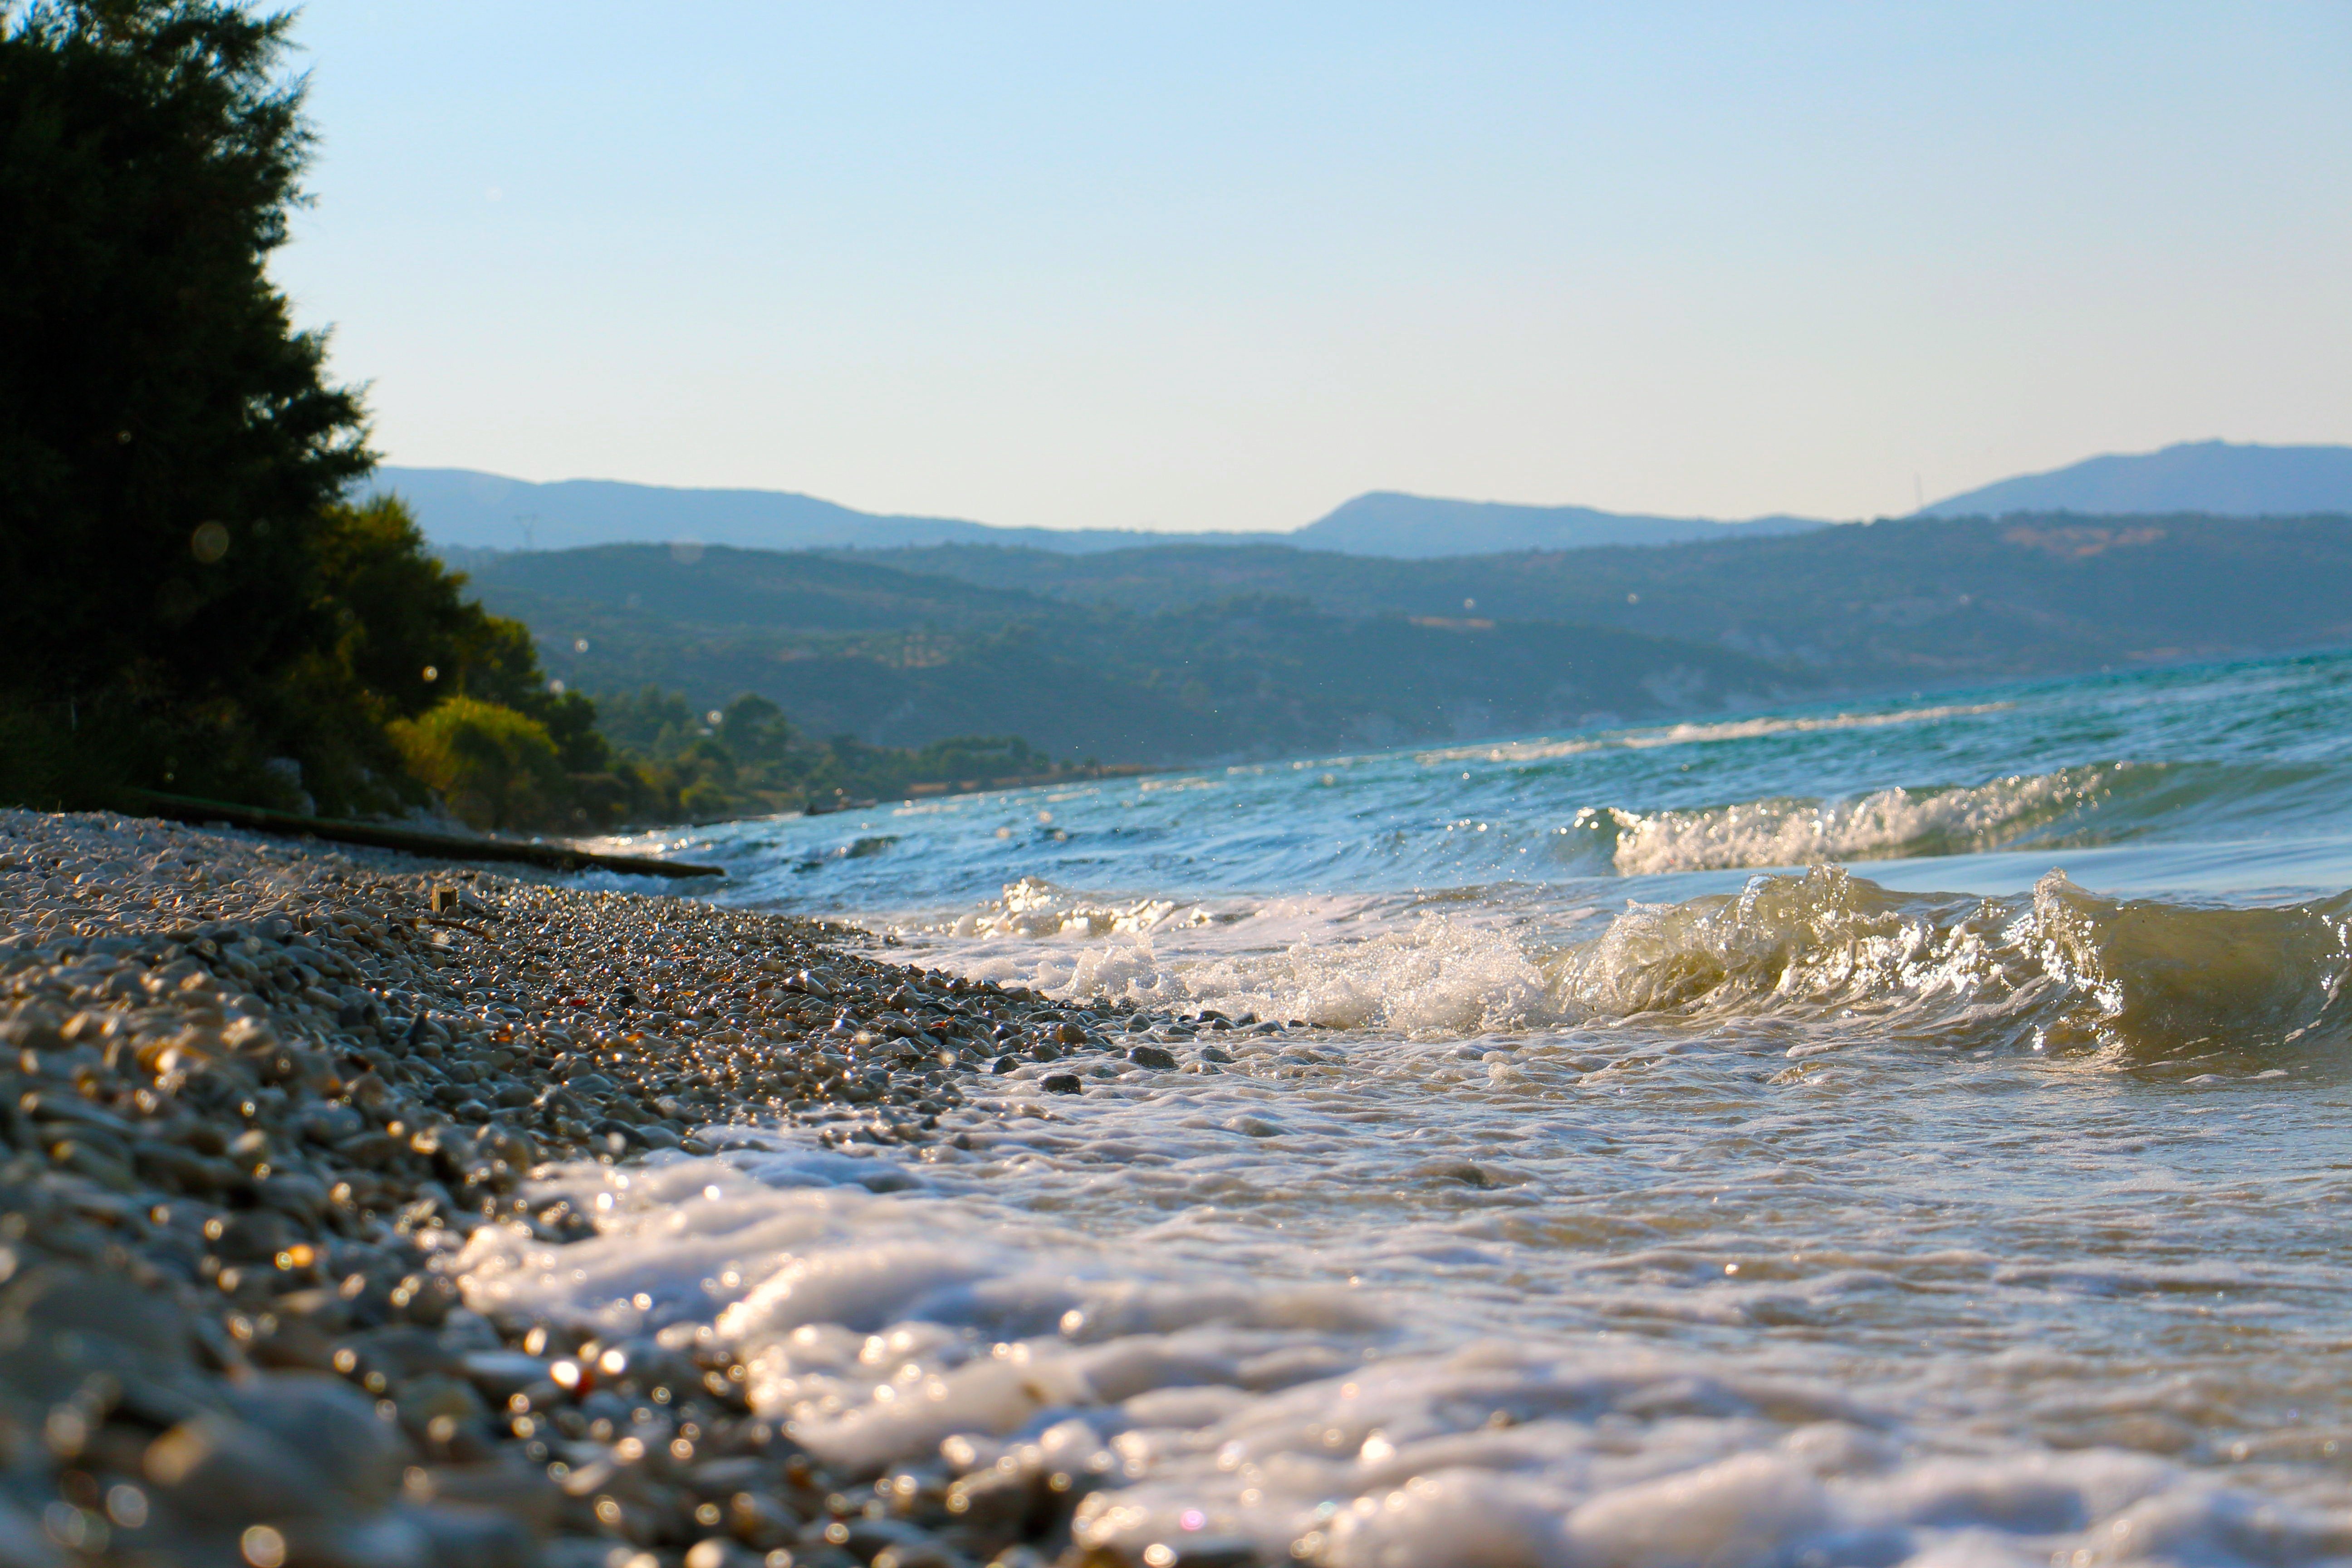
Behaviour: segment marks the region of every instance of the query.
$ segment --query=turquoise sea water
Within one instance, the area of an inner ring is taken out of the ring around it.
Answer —
[[[1083,1538],[1118,1561],[1218,1548],[1338,1563],[2293,1563],[2352,1558],[2352,658],[2332,654],[1248,766],[767,822],[655,840],[730,866],[729,900],[854,919],[909,963],[1150,1008],[1317,1026],[1170,1038],[1189,1070],[1108,1073],[1075,1099],[1040,1093],[1036,1068],[985,1082],[967,1148],[849,1156],[781,1129],[752,1149],[634,1176],[581,1279],[540,1279],[521,1257],[478,1258],[481,1289],[546,1294],[659,1323],[702,1322],[754,1352],[762,1399],[841,1462],[936,1461],[940,1444],[1043,1445],[1108,1482],[1082,1515]]]

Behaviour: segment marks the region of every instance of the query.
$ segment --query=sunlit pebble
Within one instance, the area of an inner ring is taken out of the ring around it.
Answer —
[[[77,921],[130,916],[167,880],[182,921],[257,921],[284,915],[304,925],[307,942],[342,966],[329,985],[404,993],[428,1014],[452,1022],[457,1037],[440,1045],[460,1058],[505,1036],[491,1004],[544,1006],[505,954],[484,955],[461,936],[456,949],[402,950],[383,944],[387,910],[415,906],[437,877],[463,882],[468,899],[500,907],[509,936],[538,932],[572,944],[567,957],[574,967],[602,963],[601,985],[655,958],[679,966],[672,1005],[690,995],[727,1010],[742,976],[743,943],[774,931],[780,949],[823,975],[835,995],[824,1009],[851,1009],[853,1016],[887,1005],[914,1014],[919,1005],[887,994],[905,984],[926,995],[938,982],[853,957],[808,950],[803,931],[714,912],[656,932],[634,901],[467,873],[392,874],[360,853],[256,844],[154,824],[86,829],[72,819],[40,819],[38,826],[17,826],[20,840],[52,832],[71,842],[69,858],[78,862],[120,858],[143,869],[167,845],[173,863],[152,878],[114,878],[96,884],[68,918]],[[675,1089],[673,1073],[658,1060],[625,1061],[635,1047],[618,1043],[596,1022],[577,1054],[613,1079]],[[108,1528],[144,1528],[146,1495],[126,1483],[78,1514],[96,1540]],[[433,1083],[438,1057],[394,1049],[403,1072],[392,1075],[404,1096]],[[284,1560],[295,1553],[284,1538],[265,1525],[238,1543],[248,1564]],[[835,1041],[860,1069],[892,1064],[900,1047],[875,1039],[856,1047]],[[383,1373],[372,1371],[360,1384],[386,1421],[401,1419]],[[932,1077],[891,1085],[890,1097],[935,1094],[956,1103],[953,1086]],[[551,1363],[550,1380],[572,1390],[594,1385],[576,1360]],[[309,1243],[281,1247],[273,1259],[284,1269],[315,1263]],[[276,1133],[285,1110],[250,1101],[239,1109]],[[179,858],[203,872],[203,909],[194,908]],[[237,994],[247,983],[219,973],[199,990]],[[344,1346],[334,1365],[346,1377],[359,1373],[360,1361]],[[1000,997],[1016,1018],[1036,1003]],[[153,1115],[170,1098],[159,1091],[154,1105],[140,1100],[142,1115]],[[524,1351],[537,1357],[551,1349],[543,1333]],[[802,1005],[803,1025],[812,1036],[823,1028]],[[253,960],[266,973],[278,959],[265,952]],[[541,1432],[543,1422],[514,1433],[526,1440]],[[626,1173],[611,1176],[614,1192],[629,1186]],[[377,938],[353,942],[347,924]],[[721,1086],[717,1105],[724,1115],[730,1090]],[[122,900],[121,909],[100,909],[100,898]],[[631,1304],[650,1310],[651,1297],[640,1294]],[[0,1258],[0,1272],[16,1266],[10,1253]],[[44,922],[58,917],[41,910],[31,917]],[[723,1194],[715,1184],[706,1191],[714,1202]],[[158,1226],[168,1205],[156,1205]]]

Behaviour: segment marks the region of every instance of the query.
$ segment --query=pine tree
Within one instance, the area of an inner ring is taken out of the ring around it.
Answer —
[[[164,770],[233,772],[271,752],[331,749],[342,714],[322,711],[337,613],[320,576],[330,509],[371,463],[356,393],[328,384],[323,334],[298,330],[266,264],[286,237],[310,147],[300,79],[284,72],[289,20],[209,0],[0,0],[0,577],[9,599],[0,621],[0,688],[16,736],[105,731],[124,742],[131,774]]]

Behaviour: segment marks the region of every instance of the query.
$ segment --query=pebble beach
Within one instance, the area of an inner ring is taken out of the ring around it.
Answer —
[[[746,1368],[704,1329],[513,1311],[467,1288],[459,1259],[505,1247],[560,1268],[563,1248],[597,1233],[593,1204],[552,1176],[707,1155],[763,1127],[809,1123],[828,1145],[955,1151],[1000,1117],[1044,1118],[1096,1079],[1216,1068],[1223,1051],[1124,1007],[1115,1014],[880,961],[862,931],[698,901],[124,817],[2,813],[0,831],[0,1565],[89,1562],[588,1568],[1001,1564],[1071,1561],[1070,1516],[1092,1486],[1037,1447],[873,1473],[826,1469],[745,1398]]]
[[[0,815],[0,1564],[974,1568],[2315,1568],[2352,1560],[2352,1409],[2344,1378],[2351,767],[2338,725],[2279,766],[2281,743],[2339,708],[2347,664],[2336,656],[1987,692],[1982,701],[1763,719],[746,821],[625,847],[726,868],[708,883],[479,868],[118,817]],[[1775,868],[1803,835],[1886,853],[1864,866]],[[1783,799],[1792,759],[1842,790],[1839,805]]]

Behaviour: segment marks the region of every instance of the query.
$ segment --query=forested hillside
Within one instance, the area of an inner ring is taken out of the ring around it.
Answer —
[[[1796,662],[1846,686],[1999,678],[2152,661],[2326,646],[2352,640],[2352,520],[2338,515],[2288,519],[2040,514],[1989,519],[1888,521],[1776,537],[1407,562],[1264,548],[1126,551],[1077,558],[959,546],[856,556],[910,571],[1149,612],[1247,594],[1296,596],[1336,615],[1465,616],[1566,622],[1681,638]]]
[[[1079,555],[971,547],[824,554],[635,546],[474,558],[475,580],[488,605],[532,626],[549,670],[600,692],[658,683],[715,704],[749,690],[778,702],[805,731],[911,746],[971,731],[1022,734],[1050,757],[1141,763],[1482,734],[1726,707],[1769,697],[1898,689],[2352,642],[2352,521],[2081,517],[1895,521],[1738,541],[1401,562],[1266,547],[1176,547]]]
[[[872,563],[768,552],[619,546],[477,562],[475,584],[488,605],[533,626],[548,668],[594,692],[659,684],[715,703],[745,690],[774,700],[810,734],[852,733],[869,742],[912,746],[973,731],[1019,733],[1050,757],[1136,763],[1374,744],[1433,736],[1483,735],[1593,719],[1719,709],[1809,689],[1813,678],[1737,653],[1651,636],[1543,622],[1497,622],[1484,616],[1338,616],[1292,597],[1234,596],[1145,614],[946,582]]]

